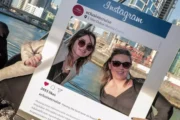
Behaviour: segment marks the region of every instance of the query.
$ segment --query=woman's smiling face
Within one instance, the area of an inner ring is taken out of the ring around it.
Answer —
[[[75,56],[79,58],[82,57],[86,57],[87,56],[93,51],[94,47],[94,40],[92,36],[86,35],[84,36],[83,36],[79,38],[77,39],[79,40],[76,40],[73,46],[73,47],[72,51]]]
[[[109,68],[111,72],[113,78],[116,79],[121,80],[125,80],[127,77],[129,73],[129,70],[131,65],[131,61],[129,56],[122,54],[119,54],[115,55],[109,63],[108,66],[109,64]]]

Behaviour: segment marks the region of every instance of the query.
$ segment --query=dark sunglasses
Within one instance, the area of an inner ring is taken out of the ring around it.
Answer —
[[[85,40],[79,40],[78,44],[80,48],[81,47],[84,47],[86,44]],[[94,48],[95,47],[91,44],[88,44],[86,47],[86,48],[88,51],[92,51]]]
[[[130,68],[132,64],[129,62],[124,62],[116,61],[112,61],[113,68],[114,67],[119,67],[122,63],[122,65],[125,69],[129,69]]]

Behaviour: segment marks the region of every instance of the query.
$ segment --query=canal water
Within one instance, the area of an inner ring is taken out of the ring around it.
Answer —
[[[5,14],[0,14],[0,21],[1,21],[7,24],[10,32],[8,37],[7,39],[9,44],[8,45],[8,57],[10,58],[14,55],[20,52],[20,48],[19,50],[21,44],[26,42],[29,41],[34,40],[38,40],[47,33],[46,31],[38,29],[38,28],[34,26],[23,22],[8,16],[4,15]]]
[[[8,37],[8,43],[9,41],[8,48],[8,53],[9,58],[20,52],[20,45],[25,42],[33,40],[38,40],[46,34],[46,31],[40,29],[36,27],[18,20],[2,14],[0,14],[0,21],[1,21],[5,22],[8,26],[10,31],[10,33]],[[85,96],[98,102],[99,100],[100,79],[101,75],[101,68],[95,64],[91,62],[88,62],[81,70],[79,75],[77,75],[71,82],[73,83],[66,83],[65,86],[66,87]],[[180,120],[180,112],[178,109],[174,109],[174,113],[171,119],[172,120]]]

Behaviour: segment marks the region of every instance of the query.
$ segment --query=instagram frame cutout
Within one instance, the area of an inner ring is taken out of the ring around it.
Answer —
[[[178,27],[171,25],[171,24],[135,10],[121,4],[109,0],[103,0],[99,1],[95,0],[85,0],[87,1],[79,0],[62,0],[57,14],[48,37],[46,42],[42,53],[43,57],[42,63],[35,71],[29,85],[25,95],[23,99],[19,109],[24,112],[32,115],[40,119],[60,118],[63,119],[70,118],[82,120],[89,120],[93,119],[98,120],[111,120],[113,115],[113,120],[119,120],[120,118],[124,120],[129,120],[133,117],[145,118],[165,75],[169,68],[179,48],[179,42],[177,38],[180,38],[180,34],[177,34],[180,30]],[[48,80],[47,76],[55,58],[55,61],[61,58],[61,54],[63,53],[63,50],[58,51],[64,35],[70,16],[74,16],[80,20],[82,20],[109,31],[119,35],[125,36],[127,38],[153,49],[159,52],[154,61],[150,71],[145,82],[131,111],[129,117],[122,114],[107,107],[69,90]],[[177,44],[170,44],[175,43]]]

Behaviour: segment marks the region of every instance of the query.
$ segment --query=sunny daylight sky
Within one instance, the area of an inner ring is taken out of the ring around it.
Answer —
[[[178,0],[177,4],[176,4],[175,8],[167,21],[172,22],[172,20],[176,19],[180,19],[180,0]]]

